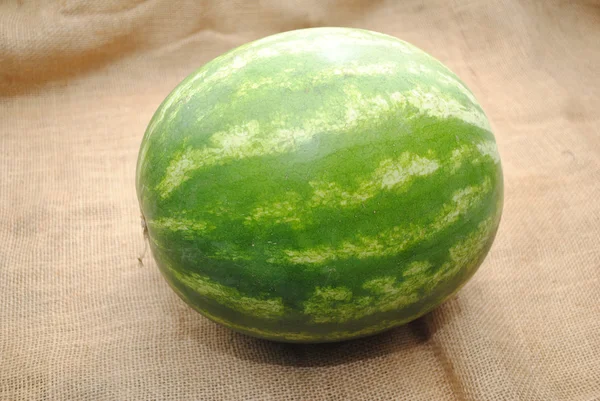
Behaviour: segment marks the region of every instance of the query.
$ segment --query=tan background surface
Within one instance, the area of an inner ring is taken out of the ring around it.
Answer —
[[[491,400],[600,400],[600,2],[596,1],[340,1],[182,1],[171,7],[166,0],[61,1],[45,2],[3,0],[0,7],[0,400]],[[143,247],[134,183],[135,159],[146,124],[162,99],[188,73],[224,51],[248,41],[280,31],[321,25],[362,27],[393,34],[428,51],[458,73],[480,99],[494,126],[505,172],[506,198],[503,221],[496,242],[482,268],[458,296],[421,320],[378,336],[336,345],[317,346],[276,344],[244,337],[213,324],[188,308],[168,287],[149,257],[141,268],[135,259]]]

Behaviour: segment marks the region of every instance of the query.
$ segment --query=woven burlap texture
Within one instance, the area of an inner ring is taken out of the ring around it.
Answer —
[[[426,1],[314,0],[299,2],[267,0],[261,2],[136,0],[35,2],[5,0],[0,5],[0,400],[9,400],[505,400],[600,400],[600,4],[596,1]],[[444,62],[470,86],[492,121],[503,162],[506,189],[504,215],[497,239],[481,269],[456,297],[418,321],[374,337],[331,345],[284,345],[245,337],[214,324],[188,308],[166,284],[150,256],[141,268],[136,258],[144,246],[134,185],[135,161],[145,127],[161,101],[184,76],[228,49],[272,33],[313,26],[352,26],[389,33],[417,45]]]

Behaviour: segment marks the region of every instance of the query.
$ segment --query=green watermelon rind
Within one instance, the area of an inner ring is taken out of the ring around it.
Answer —
[[[487,117],[471,92],[451,71],[421,50],[395,38],[369,31],[340,28],[319,28],[284,33],[245,45],[217,58],[185,79],[163,102],[149,124],[140,149],[136,178],[137,192],[154,256],[163,275],[180,297],[211,320],[246,334],[280,341],[307,342],[336,341],[373,334],[410,321],[430,311],[460,289],[480,266],[492,243],[502,214],[503,182],[500,159]]]

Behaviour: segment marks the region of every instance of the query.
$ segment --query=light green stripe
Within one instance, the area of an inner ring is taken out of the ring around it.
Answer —
[[[411,90],[406,93],[402,94],[410,105],[417,108],[421,114],[427,115],[442,119],[454,117],[488,131],[491,132],[491,128],[488,119],[482,111],[475,107],[466,107],[448,95],[440,91],[440,89],[434,86],[426,88],[420,86]]]
[[[195,309],[202,314],[215,322],[223,325],[232,329],[263,338],[274,340],[296,342],[325,342],[342,340],[374,334],[400,325],[409,322],[419,316],[403,319],[385,320],[375,325],[372,325],[359,330],[351,331],[334,331],[326,334],[319,334],[302,331],[293,332],[281,330],[276,331],[241,325],[210,313],[206,310],[195,305],[190,305]]]
[[[304,313],[311,316],[312,321],[316,323],[345,323],[378,313],[382,313],[401,309],[419,301],[420,297],[419,291],[428,284],[429,280],[425,271],[433,266],[429,262],[423,261],[414,263],[408,266],[409,271],[413,270],[413,274],[409,274],[399,283],[395,277],[381,277],[366,281],[362,288],[369,291],[372,295],[356,296],[346,287],[317,287],[311,298],[304,303]],[[418,269],[421,274],[414,274]]]
[[[427,226],[419,226],[413,225],[406,227],[396,226],[391,229],[385,230],[376,236],[356,236],[356,239],[348,240],[336,247],[324,246],[301,250],[284,250],[281,259],[271,257],[270,262],[278,262],[307,265],[320,265],[329,261],[356,258],[360,259],[395,255],[403,251],[412,245],[431,237],[457,221],[459,217],[478,204],[491,189],[491,180],[487,177],[481,185],[467,187],[455,192],[451,202],[443,206],[441,211],[432,223]]]
[[[439,161],[407,152],[404,152],[401,156],[395,159],[387,159],[382,161],[372,175],[358,184],[356,190],[345,188],[334,182],[320,181],[314,181],[308,182],[313,191],[311,199],[306,201],[297,193],[289,191],[284,194],[281,200],[265,203],[255,208],[245,219],[245,226],[252,226],[256,224],[264,225],[289,224],[296,229],[311,223],[311,212],[320,207],[332,207],[339,208],[354,207],[362,204],[383,191],[404,191],[409,188],[414,179],[434,173],[441,166]]]
[[[302,127],[293,127],[268,131],[262,130],[258,121],[251,120],[242,125],[234,126],[230,130],[218,132],[212,135],[210,145],[199,149],[188,147],[171,160],[164,177],[156,188],[163,198],[189,179],[191,173],[196,170],[222,164],[230,161],[253,157],[285,153],[297,151],[299,147],[313,139],[316,135],[324,133],[337,134],[345,134],[360,123],[369,120],[376,120],[389,111],[404,109],[407,104],[417,108],[417,115],[407,117],[414,118],[420,115],[426,115],[441,118],[455,117],[483,128],[489,130],[489,124],[484,114],[476,108],[467,108],[455,100],[443,95],[435,86],[428,91],[417,88],[404,93],[395,92],[385,97],[381,95],[368,98],[364,97],[358,88],[349,84],[344,90],[346,97],[343,106],[346,111],[346,121],[331,120],[331,114],[324,109],[318,112],[315,117],[306,120]]]
[[[491,217],[481,222],[478,226],[477,230],[472,233],[464,240],[459,242],[450,248],[450,260],[442,265],[442,267],[434,275],[428,278],[434,286],[453,277],[462,270],[470,266],[480,255],[490,238],[490,236],[497,225],[499,214],[494,217]]]
[[[486,141],[481,143],[477,144],[478,149],[482,155],[490,157],[495,162],[493,163],[499,164],[500,162],[500,156],[496,145],[495,142],[490,141]]]
[[[163,230],[183,232],[192,235],[207,233],[215,229],[215,226],[211,223],[194,219],[195,220],[179,217],[170,218],[164,217],[158,219],[147,221],[147,224],[152,228]]]
[[[272,319],[280,317],[284,314],[284,306],[281,298],[259,299],[242,295],[237,289],[220,284],[209,279],[209,278],[196,273],[183,273],[169,267],[170,273],[174,275],[178,281],[192,290],[199,294],[210,298],[221,304],[246,315],[266,319]]]
[[[434,266],[425,260],[412,263],[404,273],[404,277],[400,282],[394,277],[382,277],[370,280],[364,284],[363,288],[370,291],[373,295],[361,296],[356,296],[347,287],[317,287],[310,299],[304,303],[304,313],[311,316],[314,323],[344,323],[362,318],[377,313],[381,313],[401,309],[417,302],[422,298],[422,293],[432,293],[442,283],[453,278],[463,269],[470,269],[481,253],[488,241],[495,222],[491,217],[479,224],[478,228],[464,240],[459,242],[450,248],[450,260],[442,265],[440,269],[432,275],[426,272]]]

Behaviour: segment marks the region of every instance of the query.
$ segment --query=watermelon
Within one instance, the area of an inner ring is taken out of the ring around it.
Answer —
[[[177,294],[202,315],[236,331],[265,339],[288,342],[331,342],[371,335],[411,321],[435,308],[458,291],[474,274],[490,249],[500,222],[503,199],[503,178],[497,146],[487,118],[473,94],[452,71],[417,47],[385,34],[350,28],[311,28],[281,33],[238,47],[204,65],[181,82],[161,104],[148,125],[139,152],[136,178],[137,194],[152,254],[163,276]]]

